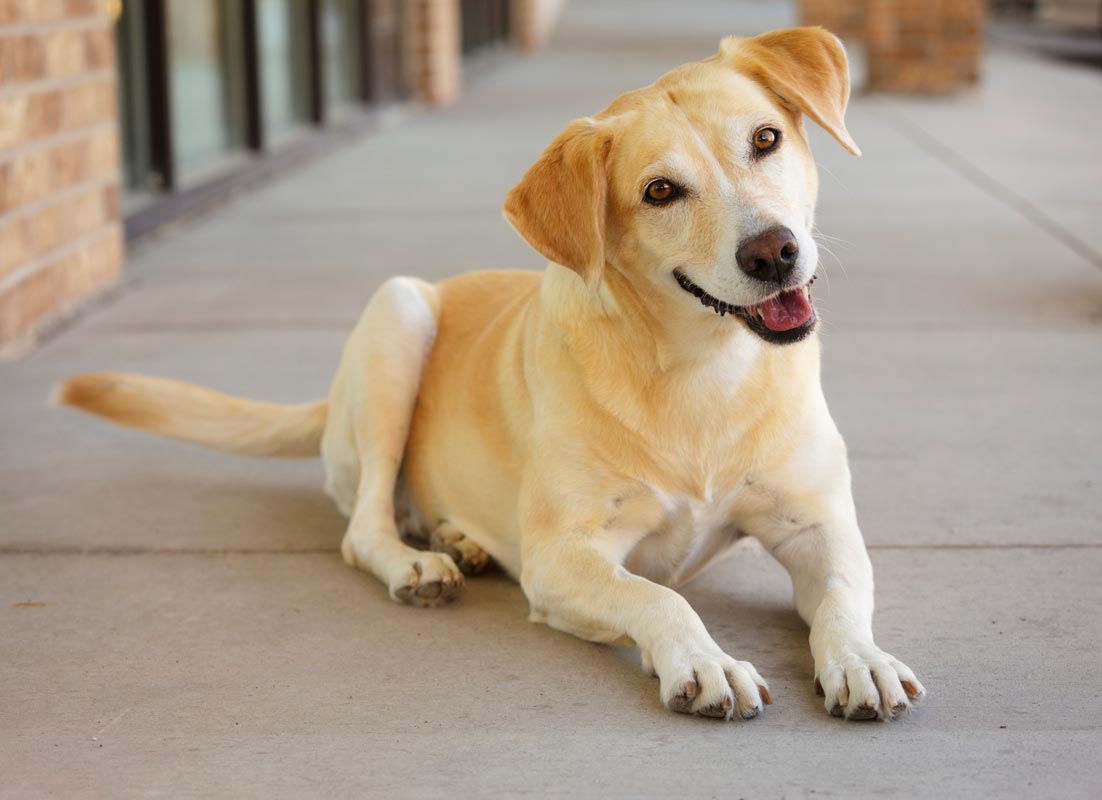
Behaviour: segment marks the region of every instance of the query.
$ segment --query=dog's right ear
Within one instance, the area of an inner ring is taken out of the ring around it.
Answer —
[[[507,196],[504,208],[505,218],[533,248],[549,260],[575,270],[592,290],[599,287],[604,266],[604,248],[607,193],[606,163],[611,142],[611,132],[592,119],[581,119],[570,123],[548,147]]]
[[[843,45],[837,37],[821,27],[804,27],[772,31],[749,39],[729,37],[721,42],[719,58],[772,91],[784,101],[808,116],[825,129],[850,153],[859,156],[860,150],[846,129],[844,118],[850,95],[850,83],[847,59]]]

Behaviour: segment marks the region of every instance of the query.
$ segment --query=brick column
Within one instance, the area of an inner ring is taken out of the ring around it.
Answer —
[[[510,13],[511,36],[516,45],[523,50],[534,50],[544,45],[549,38],[556,22],[566,4],[566,0],[511,0]]]
[[[800,0],[800,24],[808,26],[822,26],[843,39],[861,39],[864,35],[867,0]]]
[[[0,355],[14,355],[30,345],[44,325],[76,308],[80,302],[116,281],[121,271],[123,251],[119,204],[119,137],[117,124],[114,32],[109,0],[0,0]]]
[[[462,80],[462,62],[459,0],[408,0],[405,16],[406,63],[409,83],[423,101],[435,105],[449,104],[459,96]]]
[[[866,38],[869,76],[868,88],[872,90],[903,92],[945,92],[978,82],[985,0],[867,0]]]
[[[1102,27],[1102,4],[1096,0],[1041,0],[1040,7],[1040,16],[1042,20],[1053,24],[1097,33]]]

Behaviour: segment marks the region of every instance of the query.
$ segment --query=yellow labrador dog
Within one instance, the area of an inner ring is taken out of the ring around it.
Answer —
[[[674,70],[650,86],[624,95],[596,116],[570,122],[506,198],[505,217],[549,263],[544,272],[474,272],[432,285],[412,278],[391,278],[375,293],[348,342],[327,401],[283,407],[237,399],[174,381],[114,374],[77,376],[62,386],[62,401],[128,426],[228,451],[259,456],[324,457],[328,492],[351,521],[341,547],[346,561],[378,576],[396,601],[428,606],[448,602],[491,558],[520,580],[534,619],[592,641],[637,645],[669,709],[719,718],[752,718],[771,702],[766,682],[751,664],[724,653],[676,587],[700,572],[743,536],[756,537],[791,572],[797,609],[809,625],[817,684],[829,713],[851,719],[892,719],[925,693],[911,669],[873,643],[873,576],[854,511],[846,451],[821,393],[815,311],[809,289],[818,261],[812,227],[818,180],[802,120],[806,114],[857,155],[843,120],[849,93],[847,62],[838,39],[821,29],[805,28],[723,40],[719,54]],[[425,541],[429,550],[408,546],[402,537]]]

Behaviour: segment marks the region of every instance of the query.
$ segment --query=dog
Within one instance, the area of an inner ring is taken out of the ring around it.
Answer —
[[[347,343],[327,400],[291,407],[248,401],[175,381],[121,374],[74,376],[60,388],[60,401],[126,426],[242,455],[324,458],[327,492],[350,520],[340,548],[346,562],[378,576],[396,602],[432,607],[455,599],[468,576],[495,562],[521,583],[534,620],[591,641],[637,646],[644,668],[659,678],[661,703],[674,711],[722,719],[754,718],[772,701],[767,683],[751,664],[724,653],[686,600],[676,590],[746,536],[756,538],[791,573],[796,609],[809,626],[816,685],[828,713],[852,720],[897,717],[926,692],[910,668],[875,645],[872,631],[873,574],[855,514],[845,445],[828,411],[821,387],[817,317],[810,289],[819,259],[812,232],[818,182],[802,118],[810,117],[852,154],[860,154],[843,121],[850,93],[846,55],[840,41],[822,28],[796,28],[723,41],[716,56],[676,68],[646,88],[626,93],[597,115],[569,123],[506,197],[505,218],[549,263],[544,271],[477,271],[432,284],[404,276],[388,280],[375,292]]]

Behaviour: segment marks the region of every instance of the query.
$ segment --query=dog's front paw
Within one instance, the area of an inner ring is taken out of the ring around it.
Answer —
[[[880,719],[890,720],[906,713],[913,704],[924,698],[925,690],[911,669],[894,657],[869,643],[840,643],[830,647],[830,653],[816,659],[815,691],[824,698],[825,709],[833,716],[854,720]]]
[[[743,718],[750,719],[759,715],[772,701],[766,682],[749,662],[738,661],[717,650],[710,651],[682,651],[667,655],[653,662],[644,657],[644,666],[657,674],[661,682],[661,698],[666,707],[673,711],[721,719]]]

